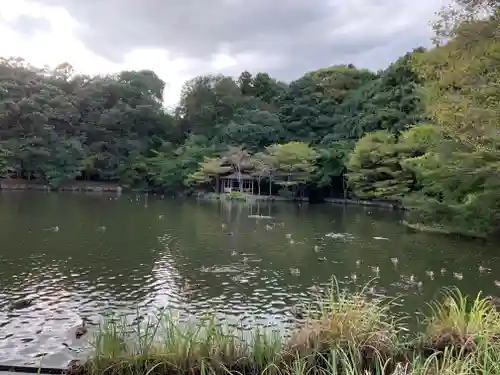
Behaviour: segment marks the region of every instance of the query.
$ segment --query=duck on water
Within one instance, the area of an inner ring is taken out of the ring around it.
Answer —
[[[19,300],[11,302],[9,306],[9,310],[18,310],[23,309],[29,307],[33,304],[33,300],[31,299],[21,299],[23,300]]]

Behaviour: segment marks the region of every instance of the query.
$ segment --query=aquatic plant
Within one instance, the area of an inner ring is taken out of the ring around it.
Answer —
[[[107,319],[95,335],[93,342],[94,352],[92,358],[86,363],[87,372],[126,373],[135,373],[154,369],[170,372],[174,369],[182,372],[195,369],[200,372],[210,369],[219,371],[226,370],[262,369],[277,361],[282,350],[283,338],[276,332],[266,332],[257,330],[245,335],[243,331],[216,323],[214,316],[208,316],[195,325],[182,324],[178,318],[165,309],[146,322],[137,322],[131,325],[124,319]]]
[[[82,367],[71,367],[72,373],[132,375],[143,374],[165,374],[228,375],[233,374],[310,375],[365,375],[369,374],[392,375],[439,375],[500,374],[500,316],[488,299],[479,296],[471,301],[457,290],[446,290],[442,299],[434,303],[424,320],[424,332],[415,340],[399,335],[403,320],[394,318],[391,312],[392,300],[387,298],[368,298],[364,289],[352,294],[341,290],[336,283],[307,307],[304,323],[288,338],[275,331],[259,329],[247,333],[215,320],[214,315],[208,315],[193,325],[181,322],[179,317],[164,309],[144,323],[137,319],[131,324],[122,318],[107,317],[93,338],[94,354]]]
[[[454,288],[445,290],[441,299],[430,304],[431,310],[430,314],[424,318],[424,322],[426,329],[423,338],[424,344],[428,348],[435,350],[443,350],[448,347],[460,349],[464,349],[468,352],[474,351],[481,341],[489,344],[498,342],[500,338],[500,315],[488,298],[483,298],[480,293],[471,301],[468,297],[463,295],[458,289]]]
[[[353,294],[341,290],[335,282],[324,295],[320,295],[317,300],[308,306],[307,321],[292,337],[289,344],[292,351],[307,352],[320,350],[333,346],[355,348],[365,348],[370,347],[381,352],[387,352],[396,345],[397,337],[397,322],[390,314],[391,302],[386,298],[380,298],[368,299],[365,293],[365,289]]]

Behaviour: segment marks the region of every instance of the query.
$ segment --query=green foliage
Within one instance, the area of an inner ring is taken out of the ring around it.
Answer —
[[[226,165],[229,165],[231,170],[238,173],[242,173],[246,171],[251,171],[254,167],[252,163],[252,159],[250,154],[247,150],[242,147],[235,147],[233,146],[223,153],[221,162]]]
[[[500,161],[499,135],[500,127],[500,91],[499,58],[500,54],[498,30],[499,26],[498,5],[484,1],[459,0],[456,8],[444,9],[436,25],[436,37],[441,40],[435,49],[413,55],[413,63],[424,84],[421,90],[427,114],[434,122],[440,136],[434,147],[419,157],[410,160],[408,164],[415,172],[419,188],[405,199],[410,210],[407,216],[408,221],[450,232],[464,233],[484,237],[499,233],[500,187],[499,181]]]
[[[265,152],[260,152],[252,156],[251,162],[253,166],[254,170],[254,174],[261,177],[266,176],[272,176],[276,170],[276,162],[272,155]]]
[[[11,154],[10,150],[4,148],[0,148],[0,178],[2,178],[6,177],[11,174],[13,170],[12,169],[10,165],[10,159],[12,156],[12,152]]]
[[[161,102],[164,84],[152,71],[122,72],[116,75],[91,77],[75,75],[68,64],[63,64],[52,71],[36,69],[20,59],[1,59],[0,64],[0,138],[10,153],[9,174],[22,178],[43,180],[55,186],[77,177],[116,181],[124,177],[126,181],[145,180],[144,165],[134,159],[149,157],[165,137],[175,133],[173,117],[164,113]],[[136,169],[137,176],[124,176],[124,169]]]
[[[307,319],[289,336],[257,326],[252,331],[231,327],[211,313],[187,323],[163,309],[146,321],[130,324],[125,317],[113,315],[106,317],[96,330],[91,343],[94,350],[84,363],[77,361],[70,364],[67,372],[94,374],[110,373],[123,375],[150,374],[208,374],[212,375],[261,374],[297,375],[301,374],[386,375],[406,374],[419,375],[446,375],[499,374],[499,356],[500,314],[496,309],[492,299],[481,295],[471,298],[454,289],[445,292],[441,298],[430,303],[430,308],[416,332],[410,332],[412,316],[394,312],[394,299],[379,297],[366,298],[367,286],[353,294],[341,291],[337,285],[318,295],[303,313]]]
[[[247,168],[253,173],[265,172],[268,179],[272,175],[303,175],[295,183],[291,177],[284,179],[292,184],[305,184],[311,179],[320,186],[327,186],[342,174],[348,150],[345,145],[372,128],[361,128],[344,103],[377,81],[387,82],[386,75],[396,68],[391,67],[386,71],[375,73],[349,66],[334,66],[307,73],[289,84],[279,82],[264,72],[253,74],[244,71],[237,80],[223,75],[196,77],[184,84],[179,105],[172,114],[165,111],[161,103],[165,83],[150,71],[128,71],[106,76],[84,76],[76,74],[69,64],[62,64],[53,70],[39,69],[18,58],[0,60],[0,138],[9,157],[3,156],[2,175],[28,179],[41,179],[56,187],[76,178],[108,181],[175,192],[189,186],[188,177],[197,171],[204,157],[227,157],[228,147],[239,148],[253,155],[261,154],[269,146],[293,141],[313,146],[320,158],[313,161],[315,171],[290,168],[296,161],[283,165],[279,170],[269,154],[266,162]],[[386,96],[376,104],[381,108],[400,108],[411,117],[420,116],[411,108],[401,105],[402,96]],[[388,82],[398,88],[399,82],[413,82],[415,77],[406,70],[397,68],[398,79]],[[380,95],[388,89],[380,84]]]
[[[238,112],[234,119],[227,125],[221,127],[221,143],[236,146],[243,146],[251,152],[256,152],[271,144],[280,142],[283,138],[284,132],[279,119],[277,115],[268,111],[254,109],[256,110],[245,110]]]
[[[288,83],[279,82],[264,72],[242,72],[237,79],[221,75],[207,75],[194,78],[184,84],[179,105],[170,113],[161,105],[165,83],[152,71],[127,71],[105,76],[85,76],[76,74],[68,63],[51,70],[33,67],[20,58],[0,59],[0,177],[41,180],[56,188],[74,179],[106,181],[173,193],[199,185],[211,184],[217,188],[218,177],[227,173],[249,173],[257,178],[259,195],[262,180],[270,194],[281,184],[282,194],[293,196],[304,190],[359,198],[400,200],[408,209],[408,223],[485,236],[498,233],[500,214],[500,128],[499,9],[496,0],[457,0],[456,4],[442,11],[435,27],[438,46],[428,50],[418,48],[404,55],[384,70],[375,73],[349,65],[332,66],[307,73]]]
[[[160,150],[154,152],[154,156],[148,159],[148,169],[151,183],[165,191],[172,192],[179,191],[189,185],[188,178],[199,169],[199,163],[203,161],[205,157],[212,157],[216,156],[216,149],[212,146],[206,146],[206,138],[201,136],[189,136],[181,147],[175,148],[174,144],[168,143],[163,144]]]
[[[356,196],[363,198],[372,198],[370,197],[395,199],[400,198],[410,191],[413,182],[412,173],[401,166],[401,162],[400,148],[394,135],[386,131],[377,131],[366,135],[358,142],[350,158],[347,166],[348,170],[348,181]]]
[[[302,142],[290,142],[285,144],[278,144],[272,145],[266,148],[265,152],[269,161],[274,167],[275,181],[280,184],[286,186],[290,186],[304,184],[309,181],[314,170],[314,164],[317,157],[317,152],[306,143]]]
[[[84,148],[79,138],[71,137],[65,139],[61,137],[56,137],[50,144],[51,150],[49,159],[46,163],[57,166],[57,168],[48,168],[45,172],[45,177],[51,185],[56,187],[67,181],[72,180],[81,175],[84,158]],[[129,170],[135,170],[134,166],[130,166]]]
[[[318,186],[323,187],[329,186],[333,178],[342,177],[346,170],[346,165],[350,154],[353,148],[353,143],[346,141],[338,141],[327,145],[323,145],[318,150],[316,162],[316,167],[314,171],[314,176],[313,180]]]
[[[410,61],[413,53],[403,56],[372,80],[357,89],[350,92],[345,99],[339,109],[339,116],[342,120],[336,125],[336,133],[342,134],[343,138],[359,139],[366,133],[381,130],[387,130],[394,133],[400,132],[408,127],[423,121],[423,110],[418,93],[419,80],[413,71]]]
[[[420,74],[426,79],[425,85],[422,91],[427,104],[426,108],[429,114],[446,135],[456,139],[474,149],[483,149],[492,152],[499,153],[500,129],[500,72],[498,64],[498,56],[500,56],[500,48],[498,32],[500,21],[496,20],[469,22],[459,25],[455,31],[456,35],[451,41],[428,52],[415,56],[415,65]]]
[[[423,155],[431,149],[435,149],[441,140],[441,135],[436,127],[431,124],[421,124],[411,128],[400,134],[398,139],[398,143],[404,151],[412,157],[418,157]]]
[[[213,179],[221,175],[230,171],[232,167],[223,165],[224,161],[220,158],[211,158],[205,157],[203,161],[199,165],[199,169],[195,171],[195,172],[188,176],[188,184],[193,185],[200,185],[212,183]]]
[[[408,215],[409,220],[440,228],[450,232],[457,232],[485,236],[493,233],[497,230],[498,214],[500,207],[498,202],[500,187],[498,177],[499,159],[494,159],[482,152],[473,152],[456,150],[451,152],[432,152],[411,161],[417,173],[420,189],[407,197]],[[461,145],[450,145],[456,147]]]

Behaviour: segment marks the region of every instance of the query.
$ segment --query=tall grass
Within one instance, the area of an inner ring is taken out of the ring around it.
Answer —
[[[338,363],[339,358],[350,358],[349,362],[345,360],[341,361],[349,367],[355,363],[357,368],[362,369],[368,367],[387,367],[382,364],[390,358],[394,349],[399,347],[398,326],[400,322],[391,315],[391,300],[384,298],[378,298],[368,299],[364,289],[353,294],[340,290],[338,283],[334,282],[324,295],[308,306],[307,319],[303,326],[293,334],[288,344],[288,350],[296,356],[314,358],[315,362],[318,356],[331,360],[334,353]]]
[[[475,299],[471,300],[456,289],[445,289],[442,299],[436,302],[431,303],[431,313],[423,320],[426,327],[424,335],[424,339],[429,347],[436,349],[442,350],[448,347],[453,347],[468,352],[472,351],[479,345],[485,343],[489,344],[500,340],[500,315],[487,298],[482,298],[480,293]]]
[[[83,366],[86,374],[166,374],[227,375],[232,374],[307,375],[370,375],[425,375],[500,374],[500,317],[488,300],[479,296],[471,301],[457,290],[446,290],[442,299],[432,304],[430,311],[424,321],[424,332],[417,336],[423,341],[403,339],[399,333],[404,320],[394,318],[391,312],[391,300],[383,298],[368,299],[363,290],[354,294],[341,291],[336,284],[316,301],[308,306],[305,322],[288,339],[276,332],[257,329],[250,334],[217,323],[211,315],[194,325],[182,324],[177,316],[163,310],[146,322],[130,324],[125,320],[112,317],[105,319],[93,339],[94,354]]]
[[[258,330],[246,335],[242,331],[217,324],[212,316],[208,316],[195,325],[182,324],[177,317],[164,310],[146,322],[138,322],[130,326],[125,319],[106,318],[92,341],[94,352],[93,356],[86,364],[87,371],[93,372],[106,370],[114,373],[119,369],[119,373],[136,373],[138,369],[150,369],[155,368],[155,372],[161,369],[175,369],[181,372],[190,371],[194,369],[198,372],[227,371],[234,369],[262,369],[278,362],[284,340],[282,336],[274,331],[270,333]]]

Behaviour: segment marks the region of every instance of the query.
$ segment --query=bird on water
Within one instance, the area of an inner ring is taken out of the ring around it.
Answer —
[[[78,339],[85,335],[87,332],[88,331],[86,325],[85,320],[82,320],[82,322],[80,326],[79,325],[75,331],[75,335],[77,339]]]

